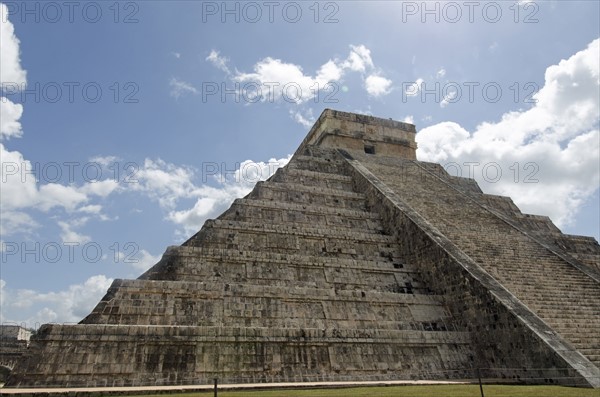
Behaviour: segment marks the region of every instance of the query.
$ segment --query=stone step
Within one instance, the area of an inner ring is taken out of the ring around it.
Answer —
[[[341,190],[308,186],[304,186],[299,184],[270,182],[259,182],[247,198],[254,198],[300,204],[312,204],[329,207],[365,211],[365,197],[363,194]]]
[[[522,281],[526,283],[533,284],[537,282],[546,282],[551,283],[554,285],[563,285],[571,283],[579,283],[583,281],[588,282],[592,282],[598,285],[598,283],[580,271],[567,265],[561,265],[558,269],[561,273],[561,278],[559,279],[552,277],[552,271],[557,270],[550,268],[546,269],[542,268],[538,265],[528,266],[513,266],[509,260],[503,268],[497,270],[504,270],[506,273],[506,277],[518,280],[518,275],[512,272],[521,272],[521,274],[526,273],[531,276],[535,277],[535,281],[528,279]]]
[[[396,244],[395,237],[383,234],[381,230],[372,230],[354,229],[343,227],[324,226],[318,227],[314,227],[303,225],[297,225],[284,223],[280,224],[276,224],[242,221],[216,219],[214,220],[206,220],[204,228],[220,231],[234,231],[239,233],[258,234],[264,235],[269,234],[275,234],[279,236],[296,236],[308,238],[326,238],[332,240],[349,240],[352,242],[369,242],[385,244]]]
[[[361,219],[375,220],[379,221],[380,217],[379,213],[362,210],[358,210],[339,208],[334,208],[327,206],[322,206],[315,204],[304,204],[292,203],[278,202],[270,200],[252,199],[235,199],[232,205],[243,205],[262,208],[267,208],[278,209],[284,211],[303,211],[309,213],[319,213],[325,215],[333,215]]]
[[[397,249],[394,237],[381,234],[381,231],[376,230],[369,233],[362,230],[345,228],[296,226],[284,224],[264,224],[253,222],[244,222],[219,219],[215,220],[207,220],[202,230],[187,241],[186,245],[198,246],[204,244],[212,244],[214,248],[245,250],[257,250],[262,249],[280,252],[306,252],[313,255],[318,254],[325,255],[334,254],[346,257],[353,255],[391,257]]]
[[[574,347],[578,350],[582,349],[583,348],[590,348],[591,345],[597,346],[599,342],[596,338],[595,340],[582,338],[575,336],[571,337],[563,336],[563,334],[559,333],[560,337],[561,336],[567,341]]]
[[[286,168],[288,167],[279,170],[267,181],[286,184],[287,183],[294,183],[306,186],[316,186],[330,189],[346,191],[353,191],[352,179],[348,176],[336,174],[321,172],[307,170],[296,168]]]
[[[348,186],[352,187],[352,177],[348,175],[337,173],[333,173],[304,169],[291,166],[293,167],[285,167],[281,169],[283,171],[276,175],[285,179],[283,180],[289,180],[293,182],[300,182],[304,179],[314,180],[318,182],[325,182],[336,181]]]
[[[237,199],[228,210],[221,215],[218,219],[226,220],[251,221],[269,223],[302,225],[323,226],[335,228],[351,228],[381,232],[382,228],[378,214],[370,212],[344,209],[339,209],[311,204],[298,204],[256,199]]]
[[[342,160],[329,159],[315,156],[299,155],[295,155],[286,167],[313,171],[344,175],[348,171],[346,162]]]
[[[43,361],[30,361],[27,373],[29,385],[66,386],[122,386],[124,381],[129,386],[149,385],[157,380],[168,383],[172,373],[187,383],[208,384],[217,372],[223,383],[245,383],[305,381],[315,380],[315,376],[335,363],[334,374],[328,376],[327,380],[357,378],[391,379],[400,371],[412,378],[434,378],[439,367],[431,365],[432,360],[441,360],[439,368],[462,368],[468,365],[467,356],[470,341],[467,333],[405,330],[325,329],[290,329],[278,327],[198,327],[93,325],[83,324],[78,326],[60,325],[48,325],[43,328],[39,340],[47,346],[43,352]],[[278,357],[294,359],[303,367],[301,375],[290,371],[288,361],[278,362]],[[453,377],[466,377],[468,371],[462,371]],[[318,360],[323,356],[327,358],[325,365]],[[114,379],[116,374],[121,374],[120,382]]]
[[[600,340],[597,338],[588,338],[582,337],[577,335],[565,336],[561,333],[560,335],[564,337],[567,340],[579,350],[584,349],[595,349],[597,352],[600,348]]]
[[[366,196],[364,194],[351,191],[336,189],[330,189],[319,186],[306,186],[302,184],[293,182],[280,183],[268,181],[261,181],[257,183],[255,190],[260,188],[267,189],[289,191],[296,193],[308,193],[316,195],[322,195],[361,200],[365,200]]]
[[[594,312],[600,316],[600,304],[597,299],[586,299],[581,297],[577,300],[569,300],[568,302],[557,300],[543,300],[543,298],[539,298],[535,299],[524,294],[523,299],[527,301],[529,305],[537,309],[545,312],[549,312],[554,308],[560,308],[564,313],[564,310],[569,310],[567,314],[573,312]]]
[[[242,263],[255,262],[267,262],[277,264],[288,264],[292,265],[322,267],[326,266],[330,267],[371,270],[375,271],[392,269],[396,272],[411,274],[418,274],[417,270],[397,256],[385,257],[354,258],[350,259],[333,256],[318,256],[303,254],[282,253],[248,250],[241,251],[237,250],[211,248],[203,246],[198,247],[192,246],[171,246],[166,250],[165,255],[179,256],[197,259],[212,259],[222,261],[238,262]]]
[[[168,326],[104,325],[92,324],[66,325],[52,324],[50,332],[46,327],[43,337],[48,337],[57,340],[56,336],[61,333],[75,340],[97,342],[100,335],[100,341],[113,341],[122,338],[122,342],[151,339],[162,340],[165,336],[184,338],[191,343],[206,341],[227,341],[232,342],[243,339],[259,342],[288,342],[293,339],[302,342],[318,341],[322,343],[331,342],[339,343],[352,341],[356,342],[369,343],[415,344],[419,345],[452,343],[469,344],[470,338],[468,332],[395,330],[388,329],[374,330],[354,328],[346,329],[321,329],[317,328],[299,329],[293,329],[281,327],[247,327],[191,326],[172,327]],[[77,330],[71,329],[77,326]]]
[[[566,294],[562,295],[559,293],[552,293],[553,289],[543,290],[537,290],[540,292],[531,292],[531,291],[515,289],[518,292],[528,297],[533,302],[542,304],[549,303],[570,306],[579,306],[600,307],[600,298],[592,291],[581,290],[581,292],[577,294],[578,290],[574,290],[568,295]]]
[[[544,283],[543,279],[539,280],[535,283],[526,283],[520,282],[515,278],[507,280],[503,278],[504,281],[520,287],[523,291],[528,291],[532,293],[539,293],[545,291],[552,290],[577,294],[580,289],[584,289],[588,292],[600,292],[600,285],[596,284],[593,280],[583,278],[578,282],[574,281],[568,284],[562,284],[558,283],[554,284],[550,282]],[[557,292],[556,296],[561,296]]]
[[[596,321],[600,321],[600,315],[597,309],[581,310],[575,310],[566,306],[565,308],[557,306],[553,308],[548,307],[543,309],[534,308],[535,311],[548,318],[562,319],[579,318],[584,318]]]
[[[224,236],[225,228],[220,231],[211,228],[207,228],[202,230],[186,242],[187,246],[199,247],[203,245],[210,245],[215,251],[261,251],[279,255],[303,255],[327,258],[338,258],[344,260],[359,260],[364,261],[385,259],[389,260],[398,257],[398,247],[394,244],[373,241],[337,239],[332,236],[314,237],[306,237],[294,235],[280,236],[275,233],[263,234],[246,234],[242,232],[230,233]]]
[[[397,329],[400,324],[422,323],[434,330],[440,327],[431,323],[444,322],[448,315],[441,304],[441,297],[432,295],[395,294],[368,290],[343,291],[328,289],[291,287],[285,288],[264,285],[141,280],[116,280],[110,288],[107,294],[86,319],[84,323],[101,323],[108,322],[133,324],[164,325],[172,324],[185,325],[214,325],[278,326],[302,328],[333,326],[336,321],[349,322],[338,326],[352,326],[351,322],[369,328],[383,327],[378,321],[387,321],[386,325]],[[265,325],[264,319],[270,319],[269,323]],[[393,327],[393,322],[400,323]]]
[[[394,305],[404,304],[409,305],[442,305],[442,296],[436,295],[400,294],[389,292],[366,290],[339,290],[331,288],[314,288],[265,286],[246,283],[216,283],[181,281],[173,281],[136,279],[134,280],[116,279],[109,289],[127,289],[131,291],[136,290],[154,295],[159,294],[182,294],[186,296],[193,294],[200,294],[204,296],[213,296],[252,297],[256,298],[275,297],[288,300],[300,299],[306,301],[319,302],[325,300],[363,302],[379,302]]]
[[[519,282],[516,278],[511,280],[503,280],[506,282],[514,285],[524,292],[536,294],[542,293],[550,291],[555,291],[555,296],[562,296],[570,294],[576,295],[582,293],[581,291],[596,293],[600,297],[600,286],[596,285],[592,282],[583,279],[578,283],[561,284],[559,283],[554,284],[550,282],[545,283],[541,282],[535,283],[536,284]]]
[[[294,264],[270,262],[241,262],[225,261],[220,259],[188,260],[180,260],[176,258],[158,264],[155,268],[147,272],[144,279],[157,280],[180,280],[214,282],[240,282],[264,285],[295,287],[293,286],[320,288],[353,289],[384,291],[399,293],[429,294],[432,292],[422,283],[419,274],[396,271],[392,267],[386,270],[376,269],[339,268],[335,266]]]
[[[565,334],[582,335],[581,333],[589,333],[589,336],[596,337],[594,332],[590,332],[596,328],[597,329],[599,325],[593,323],[588,321],[574,321],[578,319],[546,319],[546,321],[551,323],[556,330],[561,332]],[[584,338],[587,334],[583,334]]]

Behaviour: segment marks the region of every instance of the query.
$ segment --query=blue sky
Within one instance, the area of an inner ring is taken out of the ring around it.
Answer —
[[[244,196],[258,179],[266,179],[277,167],[285,164],[324,107],[413,122],[418,128],[419,159],[438,162],[466,177],[471,171],[486,192],[511,196],[524,212],[547,215],[566,233],[599,236],[599,227],[599,3],[594,1],[448,2],[374,1],[314,2],[99,1],[73,2],[5,2],[1,9],[1,142],[2,166],[0,320],[34,327],[44,322],[76,322],[88,313],[115,278],[134,278],[158,260],[167,246],[182,243],[208,219],[218,216],[234,198]]]

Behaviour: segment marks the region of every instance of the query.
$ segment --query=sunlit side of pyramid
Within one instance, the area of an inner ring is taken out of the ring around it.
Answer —
[[[43,325],[11,377],[10,386],[100,386],[190,384],[209,383],[216,377],[223,383],[354,380],[451,379],[472,378],[477,367],[483,377],[531,383],[553,383],[600,387],[600,248],[595,239],[562,234],[547,217],[522,214],[510,198],[483,194],[474,180],[449,176],[439,164],[416,161],[415,127],[411,124],[325,109],[287,166],[265,182],[259,182],[249,195],[236,201],[218,219],[207,221],[201,230],[180,246],[169,247],[160,262],[136,280],[116,280],[96,308],[79,325]]]

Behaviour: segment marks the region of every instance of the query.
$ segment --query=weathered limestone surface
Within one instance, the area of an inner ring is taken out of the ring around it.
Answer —
[[[548,218],[522,214],[509,198],[483,194],[474,181],[449,176],[439,165],[415,161],[414,125],[326,109],[288,164],[242,199],[238,199],[218,219],[207,221],[201,230],[182,245],[168,248],[161,261],[136,280],[116,280],[96,308],[78,325],[44,325],[10,380],[11,386],[52,385],[86,386],[208,383],[216,376],[224,383],[331,380],[438,379],[472,377],[474,367],[482,368],[482,375],[535,383],[556,383],[600,387],[600,280],[598,262],[600,249],[595,239],[561,234]]]

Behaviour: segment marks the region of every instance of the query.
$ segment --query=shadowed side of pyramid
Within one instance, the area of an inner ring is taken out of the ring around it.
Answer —
[[[288,164],[232,206],[180,246],[169,247],[159,262],[136,280],[115,280],[103,299],[79,325],[43,325],[9,381],[11,386],[84,386],[200,384],[219,378],[222,383],[356,380],[457,379],[473,377],[473,368],[480,368],[484,377],[600,387],[600,341],[595,330],[600,324],[600,280],[598,262],[600,250],[595,239],[563,235],[547,218],[522,214],[509,198],[483,194],[474,181],[450,176],[438,165],[416,161],[415,127],[409,124],[326,109]]]

